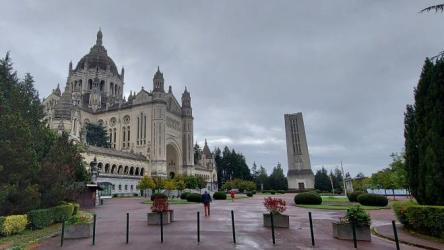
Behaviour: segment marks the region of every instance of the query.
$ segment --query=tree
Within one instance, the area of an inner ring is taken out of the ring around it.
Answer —
[[[262,186],[264,190],[266,190],[270,189],[270,187],[268,179],[268,175],[266,169],[262,166],[260,166],[257,177],[256,178],[256,182],[257,190],[261,190]]]
[[[259,173],[258,170],[256,163],[254,161],[252,168],[251,167],[251,172],[252,180],[255,181],[256,181],[256,179]]]
[[[342,193],[343,191],[343,178],[342,173],[340,169],[336,167],[335,169],[330,171],[330,175],[331,181],[333,184],[333,188],[335,193]]]
[[[186,188],[191,189],[196,189],[198,187],[197,178],[194,176],[185,176],[184,180]]]
[[[176,187],[179,192],[179,194],[180,196],[182,192],[186,187],[184,179],[180,176],[179,178],[174,178],[175,184]]]
[[[88,123],[86,126],[86,140],[87,144],[99,147],[103,147],[108,148],[110,147],[110,141],[107,133],[105,127],[101,124]]]
[[[168,192],[168,197],[170,196],[170,192],[176,188],[176,183],[173,179],[169,179],[164,181],[164,187]]]
[[[227,181],[237,178],[245,180],[252,180],[252,176],[249,168],[246,163],[246,159],[241,153],[237,153],[234,149],[230,149],[226,146],[222,152],[218,147],[215,151],[215,157],[216,165],[218,176],[218,183],[220,187]]]
[[[323,192],[327,192],[331,191],[331,184],[330,179],[328,175],[328,171],[323,167],[315,173],[315,189],[319,190]]]
[[[271,188],[275,190],[288,190],[288,183],[287,179],[284,174],[280,163],[278,163],[276,167],[274,167],[268,181]]]
[[[45,158],[43,158],[41,172],[39,176],[39,184],[41,195],[42,207],[51,207],[56,205],[61,201],[74,201],[78,199],[78,195],[83,191],[87,181],[89,181],[89,176],[84,165],[83,159],[81,155],[81,150],[80,146],[73,143],[69,138],[67,132],[58,137]]]
[[[412,194],[420,204],[435,205],[444,205],[444,196],[441,194],[444,189],[444,139],[444,99],[444,79],[442,76],[444,73],[444,58],[440,57],[433,62],[427,58],[424,64],[418,84],[415,90],[415,104],[412,106],[407,106],[407,110],[405,114],[405,128],[404,132],[405,138],[405,167],[410,190]]]
[[[207,186],[207,182],[206,181],[203,177],[199,176],[196,177],[197,187],[200,189],[202,189],[206,187]]]
[[[152,178],[151,178],[147,176],[143,176],[139,181],[137,187],[140,190],[144,190],[144,194],[146,198],[146,190],[149,189],[153,189],[155,188],[155,184]]]

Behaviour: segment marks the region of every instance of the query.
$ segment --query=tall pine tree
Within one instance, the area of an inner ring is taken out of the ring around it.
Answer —
[[[406,153],[405,155],[407,175],[409,186],[413,195],[419,203],[433,205],[444,205],[444,196],[441,194],[444,189],[444,60],[442,57],[433,62],[428,59],[426,59],[415,93],[415,102],[414,106],[407,106],[407,110],[405,114],[405,143]]]

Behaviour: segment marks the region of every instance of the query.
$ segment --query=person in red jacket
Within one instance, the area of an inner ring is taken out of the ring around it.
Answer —
[[[235,193],[232,189],[230,192],[230,195],[231,197],[233,203],[235,198]]]

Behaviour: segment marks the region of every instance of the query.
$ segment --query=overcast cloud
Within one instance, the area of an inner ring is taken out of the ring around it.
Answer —
[[[444,1],[377,1],[313,1],[59,1],[0,1],[0,54],[10,51],[17,70],[22,74],[29,71],[35,78],[41,97],[47,96],[58,83],[65,84],[70,60],[75,65],[94,43],[98,27],[102,28],[104,45],[119,68],[125,66],[125,94],[145,88],[152,89],[152,77],[158,64],[178,100],[185,86],[191,91],[195,129],[195,140],[201,143],[206,137],[212,148],[227,145],[243,153],[250,165],[254,161],[270,170],[278,161],[287,169],[284,122],[283,113],[303,112],[312,165],[315,170],[323,166],[330,168],[344,162],[344,168],[354,175],[361,171],[367,175],[388,165],[391,152],[401,152],[403,147],[403,114],[406,104],[413,101],[413,88],[417,82],[425,57],[435,55],[444,49],[443,14],[417,14],[421,8]]]

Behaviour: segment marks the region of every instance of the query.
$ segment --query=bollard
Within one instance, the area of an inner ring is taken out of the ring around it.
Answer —
[[[357,248],[357,244],[356,233],[356,222],[354,219],[352,222],[352,226],[353,238],[354,248]]]
[[[270,212],[271,217],[271,221],[272,237],[273,245],[275,245],[275,231],[274,224],[273,213]]]
[[[126,244],[128,244],[129,240],[129,213],[125,214],[127,215],[126,218]]]
[[[233,241],[235,245],[236,243],[235,229],[234,218],[234,212],[232,209],[231,211],[232,227]]]
[[[95,245],[95,241],[96,227],[96,214],[94,214],[93,219],[93,236],[92,245]]]
[[[200,215],[199,217],[200,212],[197,212],[197,241],[199,244],[200,240]]]
[[[397,231],[396,224],[394,220],[392,222],[394,234],[395,239],[396,247],[397,250],[400,250],[399,241]]]
[[[310,211],[309,213],[309,218],[310,228],[311,236],[312,246],[315,246],[315,242],[313,229],[312,216]]]
[[[158,213],[160,214],[160,221],[161,235],[161,243],[163,243],[163,212]]]
[[[61,240],[60,246],[62,247],[63,246],[64,238],[65,223],[65,221],[63,221],[62,224]]]

